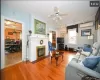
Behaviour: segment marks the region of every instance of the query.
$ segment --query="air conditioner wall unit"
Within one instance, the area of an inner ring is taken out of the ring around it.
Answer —
[[[93,22],[86,22],[88,23],[83,23],[79,25],[81,28],[88,27],[92,27],[93,26]]]

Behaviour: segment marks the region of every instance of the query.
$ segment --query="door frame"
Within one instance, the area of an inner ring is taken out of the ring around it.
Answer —
[[[3,16],[1,16],[1,69],[5,68],[5,38],[4,40],[5,32],[4,34],[5,30],[5,29],[4,25],[5,27],[4,23],[5,19],[13,21],[18,22],[22,24],[22,60],[20,61],[24,61],[25,59],[25,55],[24,57],[25,51],[25,47],[26,49],[25,42],[25,26],[23,22],[15,19],[10,18]],[[17,64],[17,63],[16,62],[16,64]]]

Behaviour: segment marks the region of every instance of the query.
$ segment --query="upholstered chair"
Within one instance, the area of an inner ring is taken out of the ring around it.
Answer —
[[[55,50],[53,47],[51,42],[49,40],[48,43],[49,53]]]

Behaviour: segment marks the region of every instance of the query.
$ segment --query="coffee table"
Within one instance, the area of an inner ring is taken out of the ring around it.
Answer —
[[[52,62],[52,58],[55,58],[56,62],[56,67],[58,65],[58,61],[59,57],[61,57],[62,55],[62,59],[63,61],[63,57],[64,52],[62,51],[53,51],[51,57],[51,64]],[[56,54],[56,52],[59,52],[59,54]]]

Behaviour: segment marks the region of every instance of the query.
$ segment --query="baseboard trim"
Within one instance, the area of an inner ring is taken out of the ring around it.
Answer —
[[[50,57],[50,55],[46,55],[48,56],[45,56],[37,60],[31,62],[33,63],[33,64],[38,62],[46,58]]]

